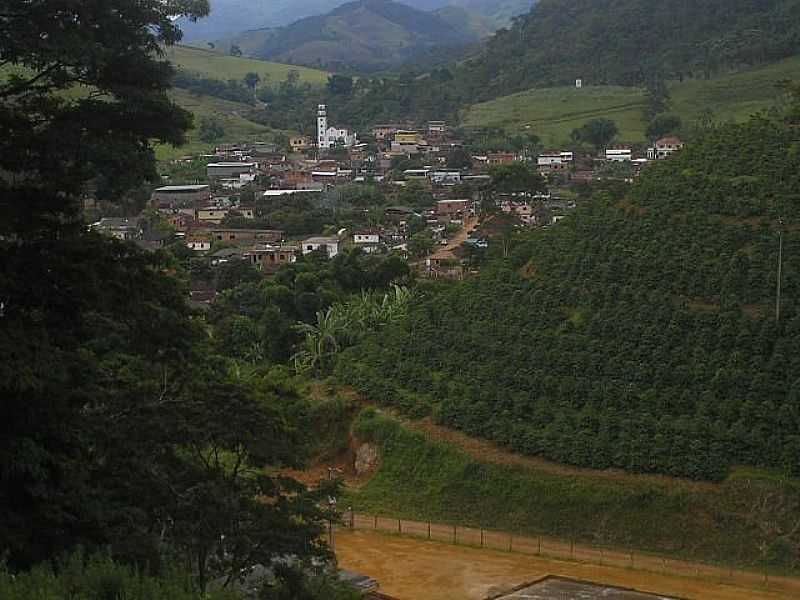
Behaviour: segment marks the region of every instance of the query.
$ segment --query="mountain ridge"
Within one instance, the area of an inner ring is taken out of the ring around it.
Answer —
[[[479,39],[481,32],[474,30],[463,30],[434,12],[424,12],[392,0],[357,0],[337,7],[327,14],[304,18],[286,27],[249,32],[242,36],[233,38],[229,43],[238,45],[246,53],[254,57],[288,63],[332,69],[351,68],[375,70],[396,66],[415,55],[439,46],[448,47],[466,45]]]
[[[268,2],[254,2],[250,0],[211,0],[211,12],[209,16],[195,22],[185,19],[179,21],[184,34],[183,42],[193,44],[227,39],[250,31],[283,27],[305,18],[324,14],[346,3],[347,0],[274,0]],[[508,25],[513,17],[528,11],[535,0],[502,0],[495,2],[488,0],[404,0],[404,4],[421,11],[434,11],[450,6],[461,8],[479,14],[496,22],[498,27]]]

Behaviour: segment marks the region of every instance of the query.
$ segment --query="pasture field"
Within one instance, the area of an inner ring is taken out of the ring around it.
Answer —
[[[170,96],[177,104],[193,113],[195,118],[194,128],[188,132],[186,145],[177,148],[161,145],[156,147],[156,156],[158,160],[163,161],[208,151],[213,146],[199,139],[199,125],[202,117],[213,117],[221,121],[226,133],[218,143],[250,141],[271,141],[277,131],[249,120],[243,116],[252,107],[242,104],[204,95],[195,95],[184,90],[176,88],[170,92]]]
[[[644,115],[645,97],[643,88],[586,85],[581,89],[570,87],[532,89],[468,107],[462,114],[463,125],[470,127],[501,127],[512,133],[528,129],[538,135],[546,146],[556,147],[567,143],[572,130],[595,118],[610,118],[616,122],[620,131],[619,140],[630,143],[644,142],[647,123]],[[800,57],[793,57],[770,65],[715,77],[709,80],[695,79],[668,82],[671,99],[670,111],[677,113],[687,125],[707,114],[719,122],[732,120],[743,121],[754,113],[771,107],[781,100],[776,84],[783,80],[800,80]]]
[[[510,132],[528,129],[538,135],[546,146],[558,146],[568,141],[571,132],[589,120],[602,117],[614,119],[620,131],[620,139],[632,142],[643,142],[646,125],[643,114],[645,104],[644,89],[613,86],[590,86],[579,89],[568,87],[533,89],[469,107],[463,114],[463,124],[467,127],[501,127]]]
[[[294,70],[299,73],[301,82],[323,85],[327,82],[328,73],[324,71],[303,67],[232,56],[203,49],[189,46],[178,45],[165,49],[165,57],[178,67],[188,72],[205,77],[225,81],[230,79],[241,80],[249,72],[256,72],[262,78],[262,85],[266,83],[273,84],[285,80],[290,70]]]

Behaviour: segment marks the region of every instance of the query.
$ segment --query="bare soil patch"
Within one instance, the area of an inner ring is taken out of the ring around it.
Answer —
[[[336,552],[341,567],[374,577],[381,585],[381,591],[400,600],[481,600],[515,590],[527,583],[538,581],[549,576],[560,576],[604,585],[638,590],[645,593],[695,600],[796,600],[800,595],[800,588],[775,588],[764,585],[743,587],[709,579],[683,577],[638,571],[619,567],[598,565],[459,546],[443,543],[362,531],[353,532],[340,530],[335,539]]]

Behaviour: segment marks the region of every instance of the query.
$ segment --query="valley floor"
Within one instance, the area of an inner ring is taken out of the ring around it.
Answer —
[[[800,590],[786,587],[740,587],[703,579],[678,577],[614,567],[552,559],[498,551],[450,545],[444,543],[363,531],[339,531],[336,535],[336,552],[341,567],[368,575],[379,581],[383,592],[401,600],[480,600],[551,575],[556,575],[694,600],[786,600],[797,598]]]

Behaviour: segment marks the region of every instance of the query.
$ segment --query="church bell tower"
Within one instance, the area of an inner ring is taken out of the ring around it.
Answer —
[[[328,127],[326,105],[318,105],[317,128],[317,146],[320,148],[328,148],[329,145],[327,139],[327,131]]]

